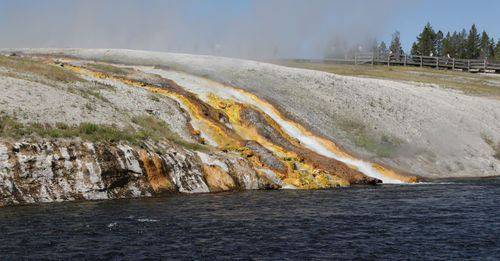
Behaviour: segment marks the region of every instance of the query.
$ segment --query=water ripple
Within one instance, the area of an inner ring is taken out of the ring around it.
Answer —
[[[328,190],[289,190],[207,194],[146,199],[84,202],[8,207],[0,208],[0,259],[163,259],[273,259],[304,260],[327,259],[487,259],[498,260],[500,256],[500,209],[497,202],[500,197],[500,182],[480,182],[441,184],[358,186]]]

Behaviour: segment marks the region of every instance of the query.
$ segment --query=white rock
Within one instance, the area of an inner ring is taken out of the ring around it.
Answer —
[[[217,159],[216,159],[210,155],[209,154],[198,151],[197,150],[197,154],[200,158],[204,164],[212,165],[216,165],[220,167],[226,171],[227,173],[229,170],[229,169],[227,165],[223,162]]]
[[[138,161],[135,157],[132,152],[132,150],[129,146],[120,144],[116,147],[123,151],[127,165],[127,169],[132,172],[139,174],[142,174],[142,170]]]
[[[4,145],[6,144],[0,143],[0,164],[2,164],[1,162],[7,161],[9,159],[8,148],[8,147]]]

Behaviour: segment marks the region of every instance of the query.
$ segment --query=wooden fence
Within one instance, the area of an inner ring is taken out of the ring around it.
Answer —
[[[487,72],[500,73],[500,61],[483,59],[459,59],[443,57],[408,55],[391,55],[385,54],[375,55],[368,53],[360,53],[355,55],[354,60],[354,64],[369,64],[373,65],[378,64],[407,66],[428,67],[432,67],[438,69],[442,68],[443,69],[459,70],[471,72]]]
[[[387,66],[395,65],[404,66],[429,67],[439,69],[443,69],[458,70],[472,72],[479,72],[500,73],[500,61],[496,60],[476,59],[459,59],[443,57],[428,56],[406,55],[372,54],[374,53],[357,53],[353,58],[337,59],[295,59],[295,61],[304,62],[327,62],[345,64],[351,64],[360,65],[364,64],[375,65],[389,65]]]

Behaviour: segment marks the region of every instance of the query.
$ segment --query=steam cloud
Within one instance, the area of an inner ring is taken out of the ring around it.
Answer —
[[[45,1],[8,1],[3,3],[0,9],[0,47],[71,47],[94,48],[120,48],[195,53],[250,58],[292,58],[307,57],[320,58],[337,43],[347,46],[358,44],[366,45],[380,34],[384,27],[387,19],[399,4],[396,0],[383,0],[379,1],[365,0],[336,1],[330,0],[267,0],[245,1],[221,0],[222,1],[201,0],[164,1],[101,0],[49,0]]]

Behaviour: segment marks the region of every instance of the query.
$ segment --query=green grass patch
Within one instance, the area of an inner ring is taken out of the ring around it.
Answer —
[[[159,102],[160,100],[158,96],[152,94],[152,95],[149,96],[149,99],[155,102]]]
[[[61,67],[27,58],[19,57],[9,57],[0,55],[0,66],[5,67],[9,69],[18,73],[30,73],[42,76],[50,80],[68,83],[68,82],[85,81],[76,74],[70,71],[65,70]]]
[[[130,72],[126,69],[124,69],[114,66],[105,64],[95,63],[90,63],[85,66],[87,66],[91,68],[102,72],[106,72],[119,75],[126,75]]]
[[[380,157],[389,157],[393,156],[397,153],[400,146],[402,142],[399,139],[385,135],[380,136],[373,133],[369,131],[367,127],[362,123],[350,120],[340,120],[336,123],[343,131],[347,133],[347,138],[355,145],[363,148],[370,152],[371,152]]]
[[[85,107],[86,109],[90,111],[93,111],[94,109],[91,104],[87,103],[86,102]]]
[[[102,90],[106,90],[116,92],[116,87],[112,85],[106,83],[102,83],[95,81],[93,81],[94,86],[90,88],[93,89]]]
[[[68,125],[65,123],[56,123],[56,125],[36,123],[21,123],[7,116],[2,116],[0,119],[0,137],[8,137],[17,139],[25,137],[59,138],[70,138],[79,137],[85,140],[92,141],[115,140],[125,140],[134,143],[138,141],[135,136],[135,132],[132,128],[128,129],[120,129],[115,126],[102,124],[87,123],[83,123],[76,125]]]
[[[78,88],[77,90],[79,94],[83,97],[87,99],[91,97],[90,96],[94,97],[106,103],[110,103],[110,101],[99,92],[91,89],[82,88]]]
[[[106,103],[111,103],[104,95],[103,97],[102,91],[111,91],[116,92],[116,88],[115,87],[110,85],[97,83],[98,82],[94,82],[85,86],[72,87],[68,88],[68,92],[79,95],[84,98],[86,99],[95,98],[100,100]]]
[[[151,116],[141,116],[132,118],[132,122],[141,127],[141,130],[137,134],[138,139],[144,139],[149,138],[155,140],[163,139],[167,139],[171,141],[188,149],[195,150],[203,151],[207,150],[207,147],[203,145],[195,143],[191,143],[184,140],[176,133],[171,130],[168,124],[164,121],[155,117]]]
[[[209,148],[200,144],[192,143],[185,141],[176,133],[171,131],[167,123],[152,116],[148,116],[134,117],[131,121],[140,127],[139,130],[129,127],[121,129],[113,125],[89,123],[83,123],[71,125],[64,123],[49,124],[33,123],[21,123],[8,116],[0,116],[0,137],[12,138],[17,139],[28,137],[55,138],[73,138],[78,137],[84,140],[96,142],[97,141],[127,141],[136,145],[141,145],[146,139],[159,140],[166,139],[184,147],[193,150],[205,151]]]

